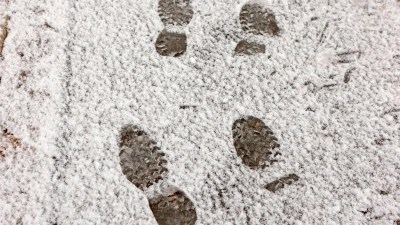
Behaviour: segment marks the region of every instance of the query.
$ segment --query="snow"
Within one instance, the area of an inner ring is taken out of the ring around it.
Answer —
[[[275,15],[282,32],[278,37],[246,35],[240,28],[238,17],[240,9],[247,1],[242,0],[222,1],[192,1],[194,17],[186,27],[169,29],[186,33],[188,46],[186,53],[179,58],[163,57],[156,53],[154,43],[164,27],[157,14],[157,1],[100,1],[10,0],[8,4],[0,1],[0,24],[9,15],[8,34],[0,63],[0,126],[21,140],[24,147],[10,145],[0,163],[0,222],[8,224],[157,224],[146,200],[153,190],[143,192],[128,181],[122,173],[119,163],[118,135],[122,125],[131,124],[140,126],[155,140],[168,159],[168,184],[182,189],[195,205],[199,224],[391,224],[400,219],[400,19],[400,4],[394,0],[370,1],[320,0],[308,1],[263,1]],[[274,131],[280,145],[281,161],[266,169],[254,171],[242,164],[234,149],[231,128],[235,120],[248,114],[259,118]],[[252,56],[234,56],[233,51],[240,39],[266,44],[266,53]],[[300,177],[299,181],[275,193],[267,191],[264,185],[292,173]],[[337,63],[339,54],[355,51],[362,54],[346,56],[350,63]],[[349,83],[343,83],[346,72],[352,68]],[[181,110],[181,105],[197,106]],[[27,72],[26,79],[20,76],[23,71]]]

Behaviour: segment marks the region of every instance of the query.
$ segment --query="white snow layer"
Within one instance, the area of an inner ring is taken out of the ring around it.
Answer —
[[[10,146],[0,161],[0,224],[156,224],[145,194],[126,179],[119,165],[118,135],[121,127],[127,124],[137,125],[147,132],[167,155],[169,172],[167,182],[182,189],[196,206],[198,224],[390,224],[400,219],[400,4],[397,0],[362,0],[262,1],[275,15],[282,33],[277,37],[246,35],[239,26],[239,11],[245,0],[191,0],[195,15],[189,25],[183,28],[167,28],[186,33],[188,40],[188,51],[179,58],[164,57],[157,54],[153,43],[164,27],[157,13],[158,1],[140,0],[82,0],[78,1],[34,0],[2,0],[0,4],[0,24],[9,15],[8,34],[0,63],[0,126],[19,138],[29,148]],[[234,149],[231,128],[235,120],[248,114],[260,118],[272,129],[280,143],[281,161],[266,169],[254,171],[242,164]],[[243,39],[263,43],[267,46],[266,53],[252,56],[234,56],[233,51],[237,43]],[[292,172],[301,177],[298,182],[274,193],[264,189],[265,184]],[[197,108],[180,109],[179,105],[193,105]],[[344,57],[349,63],[336,63]],[[351,79],[344,83],[345,73]]]

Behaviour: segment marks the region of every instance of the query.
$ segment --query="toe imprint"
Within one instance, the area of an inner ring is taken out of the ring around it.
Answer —
[[[120,134],[120,143],[119,145],[121,150],[120,155],[120,163],[123,173],[129,181],[142,190],[156,183],[163,178],[164,173],[168,170],[165,168],[166,160],[163,158],[164,154],[160,152],[160,148],[156,146],[156,142],[152,141],[146,133],[137,127],[132,125],[130,125],[123,128]]]
[[[279,179],[270,183],[266,185],[266,189],[274,193],[279,190],[283,188],[284,188],[285,184],[288,185],[290,185],[296,181],[300,180],[299,179],[299,177],[295,174],[291,174],[287,176]]]
[[[161,20],[164,24],[165,26],[170,25],[176,25],[181,26],[189,24],[193,16],[193,11],[189,0],[160,0],[159,2],[159,6],[158,10]]]
[[[186,51],[187,45],[186,39],[187,39],[185,34],[174,33],[166,31],[163,31],[158,37],[155,46],[156,44],[156,50],[160,55],[165,56],[172,56],[177,57],[181,55]]]
[[[264,168],[276,161],[272,159],[272,154],[273,154],[271,150],[280,146],[277,142],[277,139],[274,135],[270,128],[265,125],[260,119],[253,117],[249,116],[249,117],[236,120],[232,126],[232,130],[235,148],[238,156],[242,158],[244,164],[248,166],[252,169]]]
[[[274,15],[266,10],[258,4],[247,4],[242,7],[240,14],[240,22],[243,30],[253,34],[260,35],[265,34],[276,35],[279,33],[280,29],[278,26]]]
[[[192,202],[187,198],[183,192],[177,191],[173,195],[167,196],[159,196],[149,200],[150,207],[159,225],[195,225],[197,218],[197,214],[194,206]]]
[[[235,52],[240,55],[240,54],[249,55],[253,55],[259,53],[265,53],[266,47],[264,44],[252,43],[242,40],[237,45],[235,49]]]

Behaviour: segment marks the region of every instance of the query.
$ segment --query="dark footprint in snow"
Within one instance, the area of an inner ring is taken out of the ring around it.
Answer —
[[[197,219],[197,215],[193,203],[181,192],[178,191],[173,194],[166,197],[161,196],[149,200],[151,209],[156,218],[157,222],[161,225],[194,225]]]
[[[256,3],[246,3],[242,8],[239,17],[240,23],[243,31],[255,35],[264,35],[266,34],[274,36],[279,35],[280,29],[277,24],[274,14],[260,5]],[[253,55],[259,53],[265,53],[265,45],[263,44],[250,43],[244,40],[240,41],[235,49],[235,53],[240,54]]]
[[[250,116],[236,120],[233,124],[232,129],[235,150],[237,154],[242,160],[243,164],[254,170],[263,169],[269,166],[273,165],[273,163],[277,161],[273,158],[280,153],[276,152],[274,154],[273,150],[280,147],[278,141],[273,132],[269,127],[265,125],[263,121],[257,118]],[[284,187],[285,184],[291,184],[299,179],[297,175],[292,174],[287,177],[284,177],[272,182],[266,186],[267,189],[274,192]]]
[[[161,20],[165,26],[171,25],[178,26],[185,26],[190,23],[193,16],[193,11],[189,0],[160,0],[158,10],[159,16]],[[170,56],[177,57],[183,54],[186,50],[187,46],[186,39],[187,39],[186,34],[182,34],[170,32],[164,30],[159,36],[155,44],[158,53],[163,56]]]
[[[294,182],[299,180],[299,177],[295,174],[291,174],[289,175],[281,178],[270,183],[266,185],[266,189],[274,193],[279,190],[285,187],[285,185],[290,185],[294,183]]]
[[[153,140],[151,140],[147,134],[136,126],[127,126],[122,129],[120,136],[120,162],[123,173],[129,181],[142,190],[151,186],[163,179],[166,174],[167,170],[165,166],[166,162],[164,158],[164,154],[160,152],[159,148]]]
[[[170,56],[177,57],[183,54],[186,50],[187,46],[186,39],[186,35],[184,34],[175,33],[169,32],[164,30],[159,36],[157,39],[156,44],[156,50],[160,55],[165,56]]]
[[[243,30],[250,33],[257,35],[265,35],[263,34],[277,35],[281,29],[277,26],[277,23],[274,15],[262,6],[256,3],[254,4],[247,4],[242,7],[240,14],[240,22]]]
[[[191,20],[193,16],[193,11],[189,0],[160,0],[159,5],[158,12],[162,22],[163,22],[165,26],[169,25],[173,25],[184,26],[190,23]]]
[[[263,123],[260,119],[250,116],[248,117],[239,119],[235,121],[232,127],[233,137],[234,141],[234,145],[238,156],[243,159],[243,163],[252,169],[264,168],[272,164],[274,161],[272,154],[274,153],[270,150],[280,147],[277,141],[278,141],[271,129]]]
[[[242,40],[237,45],[235,49],[236,54],[253,55],[259,53],[265,53],[266,48],[265,45],[256,43],[250,43],[246,41]]]
[[[129,181],[142,190],[148,188],[164,179],[167,173],[165,156],[160,150],[155,141],[150,138],[147,133],[136,126],[129,125],[122,128],[120,135],[119,145],[120,149],[120,163],[123,173]],[[179,189],[174,190],[172,195],[159,195],[149,199],[149,205],[159,225],[194,225],[197,219],[197,216],[194,205],[188,197]]]

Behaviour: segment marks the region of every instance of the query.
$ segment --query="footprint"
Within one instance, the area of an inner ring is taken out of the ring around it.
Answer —
[[[277,24],[274,14],[260,5],[255,3],[251,4],[247,4],[242,7],[240,14],[240,22],[243,30],[250,33],[257,35],[263,35],[265,34],[276,35],[279,33],[280,29]]]
[[[237,154],[243,161],[243,163],[252,169],[264,168],[272,164],[276,161],[272,156],[273,152],[270,150],[280,147],[274,134],[270,128],[263,123],[260,119],[250,116],[239,119],[234,122],[232,129],[234,144]]]
[[[190,23],[191,20],[193,16],[193,12],[192,8],[190,4],[190,0],[160,0],[159,3],[159,7],[158,12],[162,22],[163,22],[165,26],[169,25],[173,25],[184,26]]]
[[[275,149],[280,147],[278,141],[273,132],[269,127],[265,125],[263,121],[257,118],[250,116],[236,120],[233,124],[232,129],[234,144],[237,155],[241,158],[243,163],[251,169],[255,170],[259,169],[263,169],[274,164],[273,163],[278,161],[273,158],[281,153],[272,151]],[[289,185],[299,180],[298,176],[294,174],[289,175],[289,176],[281,178],[266,185],[267,190],[275,193],[279,189],[283,188],[285,184]]]
[[[130,182],[143,191],[160,182],[166,177],[167,172],[165,156],[160,150],[155,141],[150,138],[149,135],[138,127],[133,125],[129,125],[122,128],[120,135],[119,145],[120,149],[120,163],[123,173]],[[197,219],[197,214],[194,206],[190,199],[180,190],[176,189],[170,195],[162,194],[148,199],[150,208],[155,218],[159,225],[194,225]]]
[[[151,140],[147,134],[136,126],[127,126],[122,129],[120,139],[120,161],[123,172],[129,181],[142,190],[151,186],[163,179],[167,170],[165,166],[166,162],[164,158],[164,154],[160,152],[159,148],[153,140]]]
[[[280,29],[277,24],[274,14],[260,5],[256,3],[246,3],[242,8],[239,17],[240,22],[242,30],[250,34],[257,35],[264,35],[266,34],[274,36],[279,35]],[[235,49],[235,53],[239,54],[252,55],[260,53],[265,53],[265,48],[266,48],[264,44],[250,43],[244,40],[240,41]]]
[[[173,194],[166,197],[160,196],[156,198],[149,200],[151,209],[157,221],[161,225],[194,225],[197,219],[197,215],[193,204],[182,192],[178,191]]]
[[[294,183],[294,182],[299,180],[299,177],[295,174],[291,174],[289,175],[281,178],[270,183],[266,185],[266,189],[274,193],[279,190],[285,187],[285,185],[290,185]]]
[[[185,34],[174,33],[170,32],[164,30],[158,37],[156,43],[156,50],[160,55],[165,56],[170,56],[177,57],[181,55],[185,52],[187,47],[186,36]]]
[[[240,55],[241,54],[249,55],[253,55],[259,53],[265,53],[266,48],[265,45],[252,42],[253,43],[250,43],[244,40],[241,40],[237,45],[235,49],[235,52]]]
[[[160,0],[158,10],[159,16],[165,27],[169,25],[178,26],[185,26],[189,24],[193,16],[193,12],[192,8],[190,4],[190,0]],[[163,56],[169,56],[178,57],[186,52],[187,45],[186,38],[187,40],[186,34],[175,33],[164,30],[160,34],[156,41],[155,46],[158,53]]]

